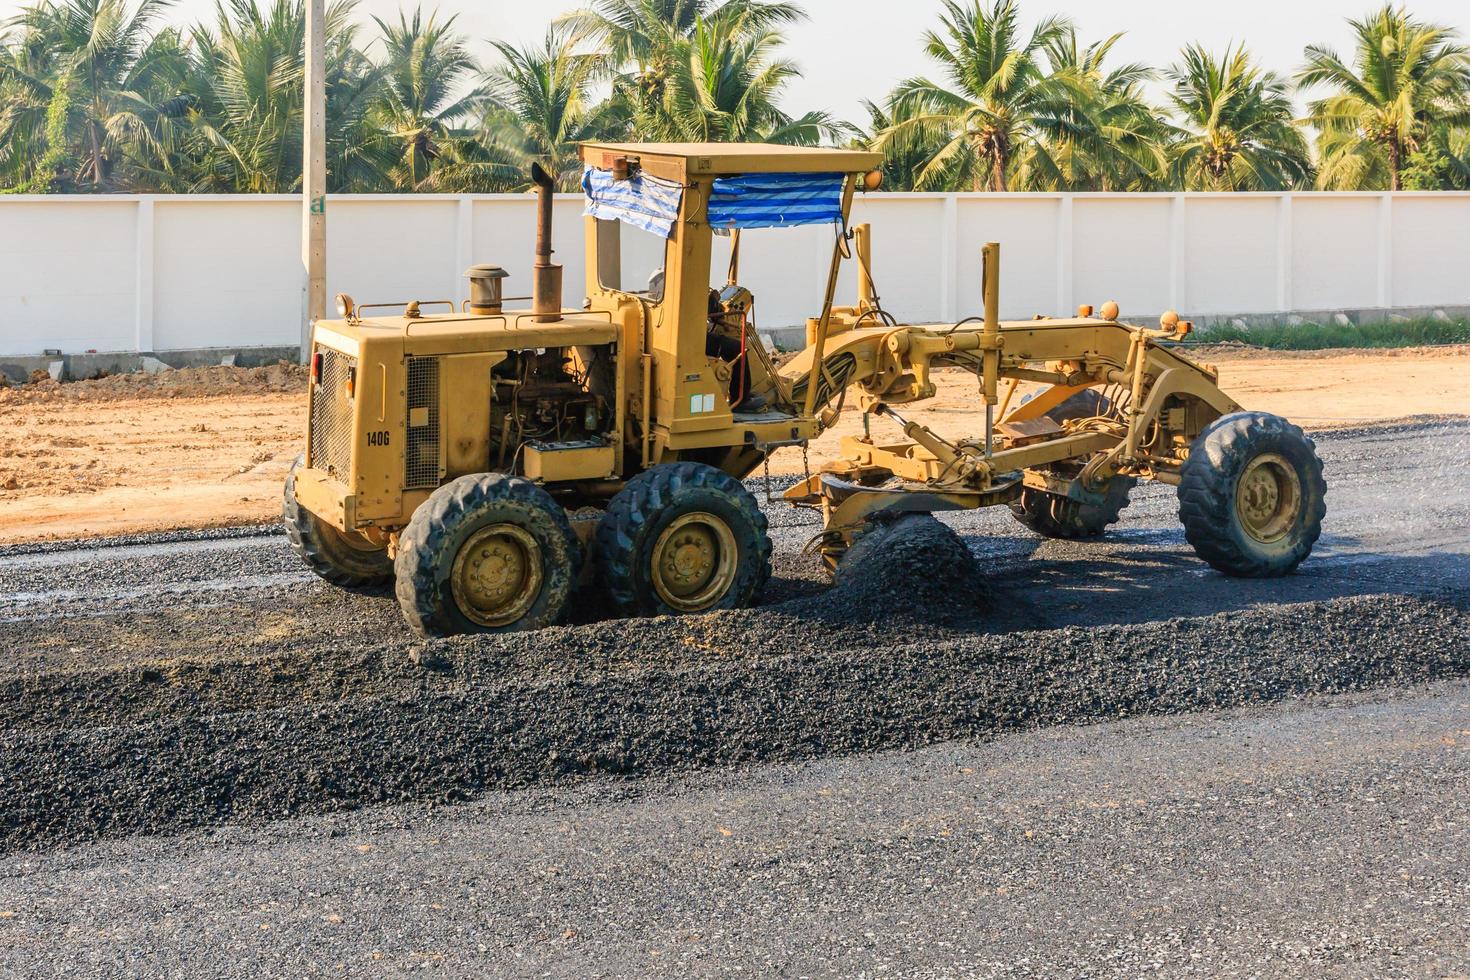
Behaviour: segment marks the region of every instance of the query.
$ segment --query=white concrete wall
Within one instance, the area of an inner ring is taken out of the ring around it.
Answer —
[[[1003,243],[1002,313],[1009,317],[1068,313],[1079,304],[1118,300],[1126,316],[1149,317],[1171,307],[1193,317],[1353,309],[1470,305],[1470,194],[1007,195],[894,193],[859,196],[853,220],[874,225],[874,275],[886,308],[910,322],[949,321],[980,312],[979,248],[990,239]],[[299,340],[302,294],[299,248],[299,200],[293,196],[0,196],[0,356],[25,356],[56,347],[68,353],[294,345]],[[526,295],[533,236],[533,198],[529,195],[338,195],[329,202],[329,293],[349,292],[361,303],[465,298],[464,268],[489,261],[508,268],[507,295]],[[761,328],[794,327],[818,311],[833,234],[829,227],[749,232],[742,256],[742,278],[756,293]],[[565,302],[577,306],[584,291],[579,197],[567,195],[556,203],[554,240],[565,271]],[[657,261],[656,242],[629,244],[629,283]],[[851,299],[856,275],[848,262],[838,289],[841,302]],[[716,245],[714,279],[721,279],[729,247]]]

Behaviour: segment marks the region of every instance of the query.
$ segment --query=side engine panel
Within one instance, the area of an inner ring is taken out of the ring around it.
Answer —
[[[621,449],[618,445],[616,344],[473,352],[406,351],[394,336],[349,338],[320,327],[313,346],[307,465],[328,483],[340,487],[336,517],[346,527],[392,530],[405,524],[416,507],[441,484],[465,474],[493,471],[521,473],[550,485],[615,477]]]
[[[319,327],[312,350],[307,466],[325,472],[328,478],[346,489],[352,506],[345,522],[360,527],[380,520],[390,524],[402,512],[404,487],[406,366],[401,343],[375,338],[358,341]]]

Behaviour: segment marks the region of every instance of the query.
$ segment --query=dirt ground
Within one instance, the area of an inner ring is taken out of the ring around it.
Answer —
[[[64,385],[49,382],[0,391],[0,543],[254,523],[272,520],[278,515],[281,481],[303,442],[305,398],[303,373],[293,365],[248,369],[213,368],[116,377]],[[1422,350],[1288,353],[1252,351],[1215,351],[1204,358],[1220,366],[1223,388],[1245,406],[1280,414],[1315,429],[1357,425],[1414,415],[1470,414],[1470,393],[1461,376],[1470,359],[1470,346]],[[974,377],[959,371],[938,372],[939,396],[905,411],[906,416],[956,435],[976,432],[980,418]],[[813,468],[837,453],[839,437],[861,431],[861,415],[853,410],[810,448]],[[800,451],[784,450],[772,459],[772,473],[801,472]],[[889,422],[875,419],[875,435],[882,437]]]

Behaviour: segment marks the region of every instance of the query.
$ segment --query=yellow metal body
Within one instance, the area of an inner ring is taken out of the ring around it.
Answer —
[[[892,444],[848,437],[842,444],[844,458],[798,484],[785,494],[792,502],[822,506],[828,520],[825,552],[832,561],[851,540],[851,534],[878,511],[922,509],[898,495],[930,494],[936,509],[1006,502],[1027,486],[1067,496],[1077,484],[1085,494],[1119,473],[1173,482],[1193,440],[1212,420],[1241,408],[1217,387],[1215,371],[1158,342],[1176,336],[1173,330],[1152,330],[1090,317],[1001,322],[986,317],[977,323],[850,327],[836,322],[823,359],[860,392],[865,411],[893,414],[889,406],[924,400],[936,394],[931,372],[937,366],[958,366],[975,372],[983,384],[977,406],[997,397],[1000,381],[1047,384],[1035,397],[1002,416],[992,431],[952,439],[913,422],[898,422],[907,441]],[[1058,426],[1045,415],[1082,390],[1111,387],[1127,393],[1127,412]],[[816,350],[810,346],[782,369],[788,377],[804,377]],[[864,489],[895,476],[911,485],[900,489]],[[987,280],[987,293],[994,295],[995,280]]]
[[[851,395],[866,413],[892,416],[901,439],[846,439],[841,460],[794,486],[787,499],[824,509],[824,552],[834,561],[862,523],[883,510],[946,510],[1007,502],[1026,486],[1063,494],[1087,494],[1118,473],[1174,481],[1193,440],[1211,420],[1240,408],[1218,389],[1214,372],[1167,345],[1187,329],[1175,315],[1149,330],[1118,321],[1116,304],[1104,304],[1101,315],[1005,322],[998,320],[999,246],[987,245],[983,253],[984,313],[955,324],[900,325],[879,306],[868,229],[836,229],[822,307],[808,322],[808,347],[779,368],[744,319],[749,298],[732,260],[721,310],[711,309],[711,284],[727,274],[712,267],[713,232],[703,214],[713,180],[726,174],[803,172],[844,174],[843,213],[882,157],[867,152],[730,144],[594,144],[581,148],[584,163],[620,174],[637,168],[684,187],[677,221],[664,246],[661,290],[623,283],[619,224],[584,217],[586,307],[549,320],[545,312],[425,313],[426,301],[406,304],[401,315],[364,318],[347,306],[347,317],[317,323],[307,466],[295,477],[299,503],[332,525],[388,543],[436,488],[459,475],[496,470],[517,472],[543,484],[571,507],[602,503],[636,473],[663,462],[697,459],[744,478],[780,446],[804,445],[834,423]],[[992,422],[978,431],[947,436],[899,418],[893,407],[934,396],[933,370],[944,365],[969,369],[981,380],[977,404]],[[705,353],[710,336],[739,338],[757,411],[731,404],[731,361]],[[1119,408],[1097,418],[1052,423],[1045,413],[1086,388],[1112,390]],[[531,370],[555,359],[559,407],[542,411],[548,435],[527,436],[528,403],[541,396]],[[860,260],[858,301],[851,307],[834,305],[839,266],[854,250]],[[678,547],[716,554],[718,542],[692,527]],[[667,571],[668,592],[701,588],[674,562]],[[1024,404],[1010,405],[1022,382],[1047,386]]]
[[[307,466],[297,473],[296,490],[300,504],[342,530],[399,529],[437,486],[458,476],[498,469],[492,453],[491,397],[492,372],[511,352],[547,348],[608,348],[617,345],[617,328],[605,315],[568,315],[553,323],[540,323],[530,313],[484,316],[453,314],[319,322],[314,334],[312,354],[346,362],[352,373],[350,392],[346,376],[324,376],[312,384]],[[526,465],[555,481],[600,481],[616,479],[621,458],[609,445],[596,450],[543,452],[526,447]],[[427,404],[409,406],[412,365],[433,363],[424,381]],[[423,479],[409,480],[409,452],[424,447],[430,455],[412,461]],[[433,438],[415,440],[414,432],[433,428]],[[331,427],[318,424],[323,417],[338,420]]]

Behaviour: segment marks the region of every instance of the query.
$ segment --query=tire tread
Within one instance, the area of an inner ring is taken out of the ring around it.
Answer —
[[[1067,540],[1081,540],[1101,537],[1108,527],[1120,520],[1123,510],[1129,506],[1131,492],[1137,482],[1135,478],[1115,475],[1109,482],[1104,494],[1104,503],[1094,504],[1068,499],[1062,504],[1063,516],[1059,519],[1052,511],[1053,502],[1059,500],[1059,495],[1026,488],[1019,499],[1009,505],[1011,512],[1017,521],[1037,533],[1049,538]]]
[[[382,588],[393,580],[394,566],[383,550],[380,561],[374,561],[371,553],[360,553],[362,565],[358,568],[348,567],[335,557],[325,536],[336,531],[300,505],[295,496],[295,473],[304,463],[304,455],[298,455],[288,472],[283,491],[282,519],[288,541],[291,547],[313,573],[330,583],[343,589],[366,590]]]
[[[1278,416],[1259,412],[1239,412],[1219,418],[1201,433],[1181,469],[1181,481],[1178,489],[1179,515],[1187,540],[1198,556],[1223,573],[1238,577],[1274,577],[1289,574],[1306,558],[1321,535],[1321,524],[1326,512],[1325,498],[1326,488],[1321,462],[1313,441],[1299,427]],[[1284,439],[1301,442],[1309,461],[1302,491],[1309,507],[1302,525],[1302,535],[1294,554],[1285,557],[1254,555],[1242,547],[1234,531],[1235,493],[1231,473],[1248,461],[1247,451],[1262,439]]]
[[[580,569],[581,548],[564,510],[543,488],[520,476],[494,472],[461,476],[440,487],[415,512],[399,538],[395,569],[395,593],[404,616],[411,626],[425,635],[450,635],[463,630],[446,606],[437,572],[454,531],[477,510],[494,502],[511,504],[548,517],[553,531],[561,535],[571,560],[566,582],[552,582],[553,570],[548,568],[545,588],[561,588],[565,594],[548,615],[537,616],[529,623],[524,619],[513,626],[517,629],[532,629],[551,624],[560,617]]]
[[[640,594],[633,564],[637,557],[639,531],[648,524],[684,490],[690,488],[711,490],[732,500],[748,517],[754,529],[753,541],[740,542],[753,550],[756,569],[755,580],[745,590],[750,598],[760,595],[770,577],[772,544],[768,534],[768,520],[755,499],[739,480],[709,465],[693,462],[658,464],[633,477],[610,502],[596,532],[596,553],[602,585],[617,607],[626,613],[641,614],[654,611],[657,600]]]

